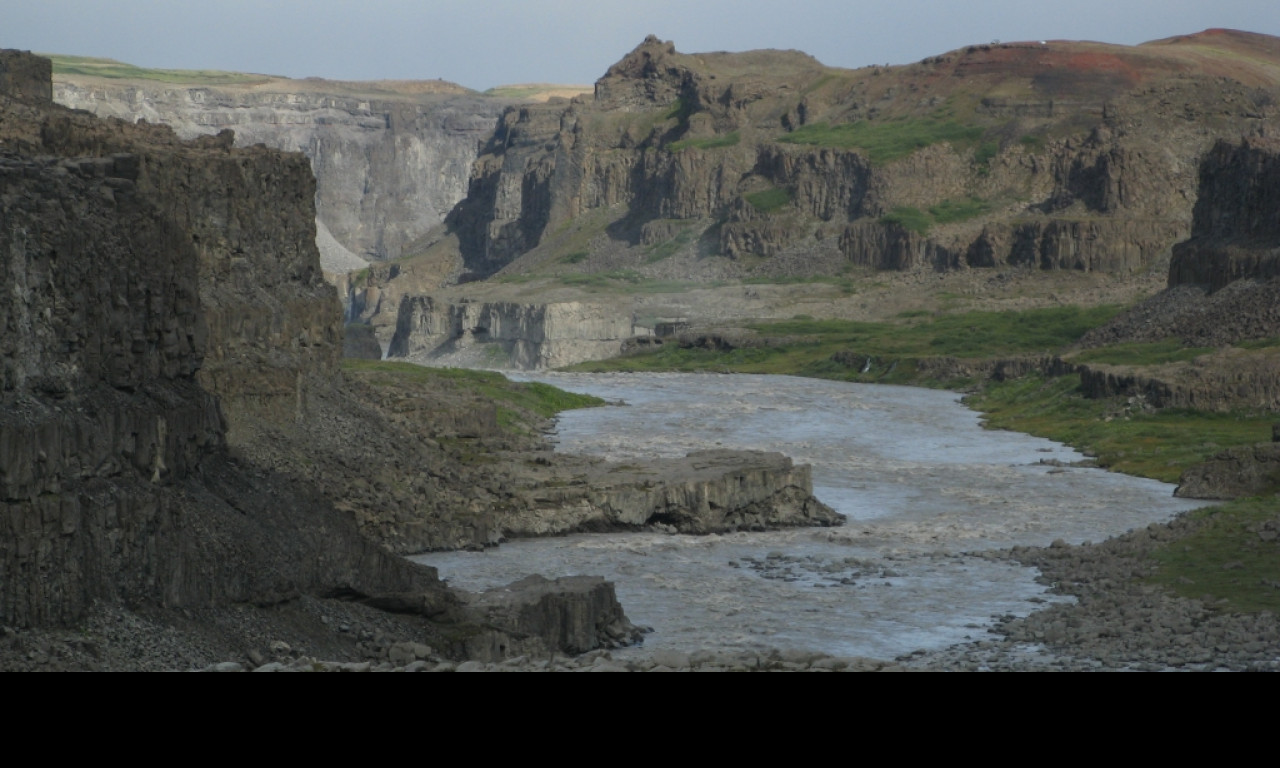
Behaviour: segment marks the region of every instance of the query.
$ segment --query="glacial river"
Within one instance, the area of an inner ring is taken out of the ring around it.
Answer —
[[[715,447],[779,451],[813,467],[815,496],[848,517],[845,527],[700,537],[644,533],[576,536],[510,543],[483,553],[439,553],[414,559],[437,567],[453,586],[477,590],[504,585],[533,572],[552,577],[579,574],[601,575],[615,582],[620,601],[633,623],[653,628],[636,654],[658,648],[724,650],[798,649],[834,655],[887,658],[983,638],[996,616],[1023,615],[1056,598],[1035,580],[1036,570],[982,558],[973,553],[1020,544],[1095,541],[1158,521],[1201,504],[1172,498],[1173,486],[1099,470],[1059,466],[1084,459],[1068,447],[1026,435],[981,429],[979,415],[963,406],[955,393],[915,388],[851,384],[789,377],[699,374],[547,374],[528,377],[625,405],[564,413],[558,422],[557,451],[602,455],[613,460],[675,456]]]

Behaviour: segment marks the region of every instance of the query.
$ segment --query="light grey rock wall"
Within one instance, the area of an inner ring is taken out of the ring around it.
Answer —
[[[480,142],[491,133],[506,102],[476,96],[434,95],[379,100],[317,92],[259,92],[246,88],[191,87],[58,81],[54,87],[54,99],[62,105],[129,122],[145,121],[170,125],[183,139],[233,129],[238,147],[261,143],[273,148],[304,153],[310,160],[318,182],[316,205],[321,234],[331,233],[321,252],[334,254],[325,271],[361,268],[349,255],[368,260],[400,258],[406,245],[433,228],[464,197]],[[342,255],[333,242],[350,252]]]
[[[526,370],[561,367],[589,360],[604,359],[620,355],[623,342],[637,334],[631,314],[605,305],[577,302],[526,304],[507,302],[446,302],[427,296],[405,297],[400,306],[396,331],[387,355],[422,362],[487,364],[491,367],[512,367]]]

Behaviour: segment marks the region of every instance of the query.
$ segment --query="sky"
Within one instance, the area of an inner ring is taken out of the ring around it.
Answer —
[[[633,3],[610,0],[83,0],[0,0],[0,48],[112,58],[150,68],[219,69],[289,76],[356,80],[440,78],[481,90],[498,85],[532,82],[591,84],[650,33],[674,42],[681,52],[737,51],[761,48],[799,49],[831,66],[856,67],[872,64],[905,64],[970,44],[1002,41],[1064,39],[1133,44],[1220,26],[1280,36],[1280,0],[772,0],[642,0]]]

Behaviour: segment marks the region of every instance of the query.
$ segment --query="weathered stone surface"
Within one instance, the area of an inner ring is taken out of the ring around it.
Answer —
[[[1199,465],[1188,470],[1183,474],[1175,495],[1186,498],[1205,499],[1231,499],[1280,492],[1280,443],[1265,443],[1228,450]]]
[[[704,534],[739,530],[756,531],[783,527],[840,525],[845,518],[812,497],[811,469],[808,465],[796,466],[783,454],[742,451],[703,451],[678,459],[652,460],[624,465],[598,464],[576,483],[547,485],[533,490],[538,505],[502,516],[502,530],[510,537],[538,536],[579,531],[631,529],[661,524],[681,533]]]
[[[1280,350],[1259,350],[1255,352],[1227,349],[1189,361],[1156,366],[1132,367],[1089,364],[1080,367],[1082,389],[1087,397],[1140,396],[1151,406],[1157,408],[1186,408],[1211,411],[1250,410],[1280,410]]]
[[[476,634],[465,641],[468,658],[484,661],[494,661],[517,656],[546,657],[553,649],[576,654],[599,648],[633,644],[641,638],[641,633],[625,617],[615,595],[613,584],[597,577],[578,576],[549,580],[539,576],[531,576],[500,589],[492,590],[469,597],[466,610],[472,621],[491,629]]]
[[[831,70],[796,52],[684,55],[670,43],[649,37],[598,81],[594,100],[508,110],[475,165],[467,197],[447,219],[468,277],[485,277],[539,247],[555,251],[553,234],[587,214],[626,211],[607,232],[612,241],[653,243],[652,223],[672,219],[719,224],[719,254],[741,263],[721,268],[727,274],[742,274],[745,255],[774,258],[801,242],[835,236],[849,261],[885,269],[1021,266],[1135,275],[1168,254],[1169,246],[1189,233],[1197,163],[1216,138],[1265,129],[1280,83],[1249,66],[1226,75],[1174,46],[1134,48],[1082,44],[973,46],[906,67],[850,72]],[[781,143],[786,133],[893,121],[942,120],[937,110],[960,92],[984,105],[972,118],[982,140],[935,141],[905,156],[873,161],[868,148],[845,148],[836,136],[816,140],[817,147]],[[1280,57],[1273,38],[1238,34],[1214,41],[1272,60]],[[994,207],[970,221],[953,221],[933,208],[971,199],[987,199]],[[935,226],[908,231],[883,219],[887,214],[913,209]],[[1013,99],[1005,92],[1015,84],[1028,95]]]
[[[13,50],[0,50],[0,94],[23,100],[39,102],[48,102],[52,100],[52,62],[48,59]]]
[[[971,379],[1003,381],[1021,378],[1032,374],[1048,377],[1054,377],[1078,373],[1080,366],[1057,357],[1037,357],[998,358],[985,360],[959,359],[947,357],[923,358],[917,363],[920,374],[942,381],[953,379]],[[854,355],[852,359],[840,360],[844,364],[861,368],[867,357]]]
[[[389,356],[427,362],[439,360],[445,363],[467,352],[479,353],[478,361],[486,367],[513,367],[521,369],[556,368],[588,360],[606,359],[620,353],[623,341],[637,335],[631,316],[606,305],[575,302],[532,304],[470,302],[446,303],[429,297],[406,297],[402,302],[395,333],[388,351]]]

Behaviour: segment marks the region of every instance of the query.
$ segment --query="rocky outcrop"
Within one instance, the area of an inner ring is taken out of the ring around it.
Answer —
[[[619,355],[624,341],[637,334],[631,316],[604,305],[573,302],[546,304],[521,304],[506,302],[444,302],[428,297],[405,297],[402,301],[395,332],[388,351],[388,356],[442,364],[460,361],[479,363],[484,367],[512,367],[526,370],[562,367],[589,360],[605,359]]]
[[[0,621],[16,625],[74,623],[96,599],[177,607],[226,602],[271,603],[309,592],[441,589],[432,572],[399,564],[357,533],[352,520],[285,481],[239,474],[228,460],[228,449],[248,435],[242,425],[305,418],[305,391],[335,372],[340,331],[334,293],[320,278],[314,247],[311,182],[305,159],[264,150],[232,151],[224,138],[183,145],[167,129],[104,123],[35,101],[2,95],[4,146],[19,153],[3,157],[0,263],[3,389],[0,393]]]
[[[1199,202],[1194,209],[1193,237],[1175,247],[1169,278],[1170,287],[1191,284],[1205,285],[1215,291],[1241,279],[1265,280],[1280,276],[1280,218],[1275,214],[1280,208],[1280,139],[1252,138],[1241,143],[1219,142],[1208,155],[1201,167]]]
[[[1251,138],[1243,141],[1217,143],[1200,166],[1199,192],[1190,239],[1173,246],[1167,290],[1116,318],[1113,322],[1084,336],[1083,346],[1094,347],[1123,342],[1147,342],[1176,337],[1191,346],[1221,346],[1280,335],[1280,229],[1274,213],[1280,205],[1280,139]]]
[[[15,98],[37,102],[48,102],[52,100],[52,85],[51,80],[52,64],[50,60],[19,51],[3,50],[0,54],[0,92]]]
[[[694,453],[683,459],[652,460],[624,465],[598,464],[566,483],[551,482],[530,491],[534,506],[503,515],[501,525],[507,537],[528,537],[587,531],[631,530],[661,525],[675,532],[697,534],[767,530],[786,527],[842,525],[844,517],[813,498],[810,466],[796,466],[782,454],[738,451],[707,451]]]
[[[575,576],[551,580],[538,576],[531,576],[505,587],[470,596],[465,607],[475,625],[486,628],[464,639],[466,657],[480,661],[493,661],[520,656],[546,657],[558,651],[579,655],[598,648],[609,648],[635,644],[642,639],[642,633],[625,616],[616,598],[612,584],[597,577]]]
[[[958,379],[994,380],[998,382],[1021,378],[1031,375],[1053,377],[1075,374],[1081,367],[1055,356],[1035,357],[1025,357],[982,359],[969,359],[946,357],[921,358],[917,363],[917,369],[920,375],[928,379],[943,381]],[[866,356],[856,356],[842,363],[853,367],[860,367],[866,364]]]
[[[1275,373],[1280,370],[1280,350],[1270,349],[1253,352],[1239,349],[1227,349],[1189,361],[1156,366],[1133,367],[1090,364],[1080,365],[1081,387],[1086,397],[1096,398],[1141,396],[1149,406],[1157,408],[1181,408],[1211,411],[1252,410],[1280,410],[1280,380]]]
[[[1280,492],[1280,443],[1267,443],[1228,450],[1184,472],[1175,494],[1180,497],[1198,499],[1225,500],[1269,494]]]
[[[318,181],[315,200],[326,272],[338,273],[363,267],[359,260],[395,259],[405,254],[404,247],[438,224],[463,195],[481,142],[491,133],[499,115],[509,102],[470,94],[455,86],[450,93],[402,93],[385,84],[279,80],[235,86],[183,86],[154,82],[125,82],[59,75],[54,94],[58,103],[102,116],[170,125],[182,139],[234,130],[239,148],[262,143],[273,148],[305,154]]]

